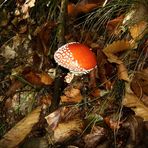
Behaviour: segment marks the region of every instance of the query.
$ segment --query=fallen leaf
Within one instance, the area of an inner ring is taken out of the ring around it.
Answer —
[[[145,21],[141,21],[136,24],[132,26],[131,26],[129,30],[131,35],[134,41],[135,40],[136,41],[142,39],[142,38],[144,35],[144,33],[145,35],[148,31],[147,27],[148,29],[148,23]]]
[[[97,63],[98,67],[97,69],[98,71],[98,75],[100,80],[103,85],[105,85],[105,87],[108,91],[109,90],[112,88],[112,84],[110,80],[108,80],[108,77],[111,77],[113,73],[114,69],[114,68],[107,60],[104,54],[101,50],[97,50],[97,61],[98,65]]]
[[[101,93],[101,90],[97,88],[98,89],[93,90],[91,93],[92,96],[96,97],[100,97]]]
[[[48,108],[51,104],[52,96],[49,94],[43,96],[39,99],[41,104],[44,104],[48,106]]]
[[[94,3],[90,4],[92,3],[83,5],[82,3],[78,3],[76,6],[76,10],[80,13],[88,13],[89,12],[98,6],[97,4],[92,4]]]
[[[94,148],[98,145],[99,141],[100,143],[103,138],[104,140],[105,134],[106,132],[104,128],[97,126],[93,126],[93,127],[90,134],[88,134],[84,137],[85,147],[86,148]]]
[[[109,62],[118,64],[122,64],[123,63],[121,59],[120,61],[120,58],[114,54],[125,51],[129,49],[131,49],[131,45],[129,41],[125,40],[118,40],[120,41],[115,41],[111,44],[110,44],[106,47],[103,49],[104,54],[107,56]]]
[[[43,85],[42,81],[41,83],[40,75],[39,75],[35,72],[34,71],[30,71],[30,72],[24,75],[24,76],[27,81],[33,85]]]
[[[58,126],[59,122],[66,122],[70,120],[70,121],[74,119],[79,118],[83,115],[80,114],[83,114],[78,107],[62,107],[60,108],[55,111],[51,113],[47,116],[45,118],[50,128],[51,129],[53,130]]]
[[[49,52],[49,45],[51,41],[52,35],[52,33],[54,29],[57,25],[55,22],[51,21],[47,22],[46,22],[42,25],[38,27],[37,28],[34,33],[33,44],[33,50],[35,51],[39,51],[41,55],[43,55],[48,56]]]
[[[41,82],[46,85],[51,85],[53,81],[53,79],[46,73],[44,72],[39,75],[41,79]]]
[[[143,94],[143,91],[141,86],[139,82],[136,78],[132,78],[134,79],[132,80],[130,86],[131,84],[131,88],[134,93],[138,98],[142,98]]]
[[[66,103],[77,103],[81,102],[82,98],[82,97],[83,96],[79,95],[75,97],[74,98],[65,96],[61,96],[61,102]]]
[[[83,129],[83,121],[80,119],[75,119],[65,122],[61,123],[60,122],[54,131],[54,138],[55,142],[63,142],[71,139],[75,137],[76,137],[82,133]]]
[[[61,118],[61,110],[59,107],[59,109],[51,113],[47,116],[45,118],[50,128],[53,130],[56,128]]]
[[[68,16],[75,17],[77,14],[76,8],[75,4],[71,3],[69,3],[67,7]]]
[[[121,30],[120,26],[122,22],[124,17],[123,16],[123,15],[120,16],[114,19],[110,20],[107,22],[107,26],[106,29],[107,29],[109,33],[107,34],[112,35],[114,34],[115,35],[119,35],[119,34]]]
[[[88,13],[89,12],[98,6],[102,5],[103,1],[101,0],[97,1],[99,0],[90,0],[92,1],[88,0],[80,0],[82,1],[78,1],[76,5],[72,3],[69,3],[68,5],[68,9],[67,7],[68,11],[68,15],[74,17],[75,17],[80,14],[83,13]]]
[[[125,96],[122,103],[127,107],[129,107],[134,111],[136,115],[141,117],[145,120],[143,121],[148,121],[148,107],[144,105],[142,101],[135,95],[134,95],[130,89],[131,88],[126,88],[126,91]],[[130,86],[125,86],[128,87]]]
[[[17,90],[23,87],[23,85],[20,81],[16,80],[12,80],[12,85],[11,85],[6,93],[6,96],[9,97],[14,95],[16,91]]]
[[[44,72],[40,73],[35,71],[31,69],[30,69],[27,71],[24,70],[23,74],[26,80],[33,85],[51,85],[53,81],[53,80],[48,74]]]
[[[11,47],[7,45],[7,46],[4,47],[4,49],[0,54],[2,56],[9,60],[10,59],[14,59],[17,55],[16,50],[15,52],[14,48],[11,48]]]
[[[105,117],[104,120],[107,125],[113,130],[116,130],[120,128],[120,126],[121,122],[112,118],[113,117]]]
[[[71,102],[76,103],[82,102],[80,101],[84,98],[83,97],[81,94],[80,90],[76,88],[71,87],[71,88],[65,90],[64,93],[66,95],[62,96],[61,97],[61,102],[66,102],[64,103],[68,102],[66,103],[70,102],[71,104]]]
[[[40,111],[41,113],[41,107],[38,107],[34,110],[19,122],[10,130],[6,133],[0,141],[0,147],[3,148],[13,148],[18,146],[25,138],[31,131],[33,126],[39,121]]]
[[[128,145],[134,145],[132,144],[137,145],[142,139],[143,141],[144,136],[144,132],[146,132],[142,129],[144,129],[144,124],[146,123],[142,121],[144,120],[140,117],[139,117],[132,115],[129,114],[126,119],[122,124],[122,127],[127,128],[130,135],[129,139],[128,140]],[[137,147],[141,147],[141,142],[140,145]]]
[[[118,77],[120,80],[129,81],[128,72],[126,67],[123,63],[118,65],[117,64],[118,73]]]
[[[138,98],[142,98],[143,94],[148,95],[148,69],[147,68],[141,71],[138,71],[136,72],[134,77],[131,82],[131,88],[135,94]]]
[[[35,1],[37,0],[26,0],[23,4],[18,2],[17,5],[17,9],[15,10],[15,14],[16,16],[21,15],[21,19],[27,19],[29,17],[29,13],[30,9],[31,8],[35,6]]]

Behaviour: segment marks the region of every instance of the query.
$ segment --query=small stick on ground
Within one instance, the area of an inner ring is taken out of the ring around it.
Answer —
[[[65,32],[66,20],[67,10],[67,6],[68,0],[62,0],[61,3],[61,7],[60,14],[58,20],[58,31],[57,36],[58,44],[58,48],[62,46],[64,43],[65,45]],[[50,108],[50,112],[52,112],[58,108],[59,107],[60,97],[62,91],[61,87],[62,88],[64,81],[62,76],[60,75],[62,75],[62,71],[58,65],[57,70],[57,78],[55,80],[54,85],[54,89],[53,98]]]

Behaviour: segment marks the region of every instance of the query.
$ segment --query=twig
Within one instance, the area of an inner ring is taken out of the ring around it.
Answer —
[[[59,25],[58,28],[58,32],[57,36],[58,40],[58,47],[63,46],[61,45],[65,44],[65,34],[66,20],[67,10],[67,6],[68,0],[62,0],[61,5],[61,9],[59,17],[58,24]]]
[[[65,30],[66,22],[67,6],[68,0],[62,0],[61,3],[61,8],[59,17],[58,22],[58,30],[57,37],[58,43],[58,47],[63,46],[61,45],[65,44]],[[64,81],[62,75],[61,77],[62,73],[62,71],[58,66],[57,69],[57,77],[54,82],[54,89],[53,98],[50,108],[50,110],[48,111],[52,112],[58,108],[59,107],[60,97],[62,89],[61,89],[63,85]]]

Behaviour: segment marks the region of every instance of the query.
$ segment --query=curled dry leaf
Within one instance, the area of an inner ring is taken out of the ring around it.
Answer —
[[[141,117],[145,120],[143,121],[148,121],[148,107],[144,105],[142,101],[135,95],[132,93],[126,92],[125,96],[122,103],[124,104],[122,105],[124,105],[131,108],[135,113],[136,115]]]
[[[24,76],[27,81],[33,85],[43,85],[40,79],[39,75],[36,75],[38,74],[33,71],[29,71],[31,72],[25,74]]]
[[[131,26],[129,30],[131,35],[134,41],[135,40],[136,41],[142,39],[142,38],[144,35],[144,33],[145,35],[148,31],[147,27],[148,29],[148,23],[145,21],[141,21],[136,24],[132,26]]]
[[[88,1],[84,0],[81,0],[83,1],[79,1],[76,5],[72,3],[69,3],[68,6],[68,15],[74,17],[75,17],[80,14],[83,13],[87,13],[94,9],[95,8],[99,5],[103,3],[101,1],[100,0],[98,4],[98,1],[91,1],[93,0],[90,1],[86,0]]]
[[[148,68],[145,69],[141,71],[137,72],[136,72],[135,76],[131,83],[131,87],[134,92],[134,93],[139,96],[137,97],[142,96],[144,92],[145,95],[148,95]],[[140,93],[141,92],[141,96],[140,94],[138,95],[138,93]],[[134,83],[138,82],[137,83],[137,84]],[[134,84],[136,85],[133,85]]]
[[[41,79],[41,82],[46,85],[51,85],[53,81],[53,80],[48,74],[43,72],[44,73],[42,73],[39,75]]]
[[[61,101],[64,102],[68,102],[66,103],[70,102],[77,103],[81,102],[82,98],[83,100],[83,95],[82,97],[80,90],[76,88],[71,87],[71,88],[68,89],[64,91],[64,94],[66,95],[62,96],[61,97]]]
[[[51,85],[53,81],[53,80],[48,74],[43,72],[44,73],[38,73],[34,71],[31,71],[25,74],[25,79],[30,83],[33,85]]]
[[[96,97],[100,97],[101,91],[98,87],[97,89],[93,90],[91,93],[92,96]]]
[[[118,41],[114,41],[114,42],[103,49],[104,54],[107,56],[109,62],[118,64],[122,64],[123,63],[122,60],[121,60],[114,54],[125,51],[131,48],[131,45],[129,41],[125,40],[120,40]]]
[[[123,63],[122,63],[118,65],[117,64],[118,74],[118,78],[121,80],[129,81],[128,73],[127,69]]]
[[[124,17],[123,16],[123,15],[120,16],[112,20],[109,20],[107,23],[107,30],[109,31],[109,35],[114,35],[112,34],[116,35],[120,35],[118,34],[122,31],[121,30],[120,26],[122,22]]]
[[[71,3],[69,3],[67,7],[67,11],[69,16],[74,17],[78,14],[77,13],[76,10],[75,12],[76,8],[75,4]]]
[[[109,77],[113,74],[114,69],[112,65],[109,63],[108,62],[106,58],[106,57],[101,50],[97,50],[97,59],[98,67],[97,69],[99,78],[101,82],[101,83],[105,84],[105,88],[110,90],[112,88],[112,84],[110,80],[106,79]]]
[[[89,3],[91,4],[86,4],[78,3],[76,6],[76,10],[80,13],[87,13],[91,11],[92,10],[97,7],[97,4]]]
[[[63,121],[61,122],[66,122],[70,120],[70,121],[77,118],[79,119],[82,115],[84,113],[79,111],[81,110],[77,107],[73,107],[69,106],[71,107],[62,107],[51,113],[47,116],[44,118],[46,119],[48,124],[50,128],[50,129],[54,130],[57,126],[59,123],[59,122]]]
[[[83,121],[81,119],[77,118],[78,119],[74,119],[66,122],[60,123],[59,124],[54,131],[54,138],[55,142],[63,142],[71,139],[72,138],[73,138],[81,134],[83,130]]]
[[[59,109],[53,112],[47,116],[45,118],[50,128],[53,130],[56,128],[61,118],[61,109]]]
[[[119,129],[120,127],[121,122],[112,118],[113,117],[105,117],[104,120],[109,127],[113,130]]]
[[[41,109],[41,107],[38,107],[33,111],[26,117],[19,122],[10,130],[6,133],[0,141],[0,147],[3,148],[12,148],[16,147],[24,140],[27,135],[31,132],[32,128],[39,120]]]

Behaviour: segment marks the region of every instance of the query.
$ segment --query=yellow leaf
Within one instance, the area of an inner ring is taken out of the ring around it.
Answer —
[[[129,30],[133,39],[136,40],[140,40],[144,35],[144,33],[145,35],[147,31],[148,33],[148,23],[144,21],[141,21],[139,22],[133,26],[131,26]]]

